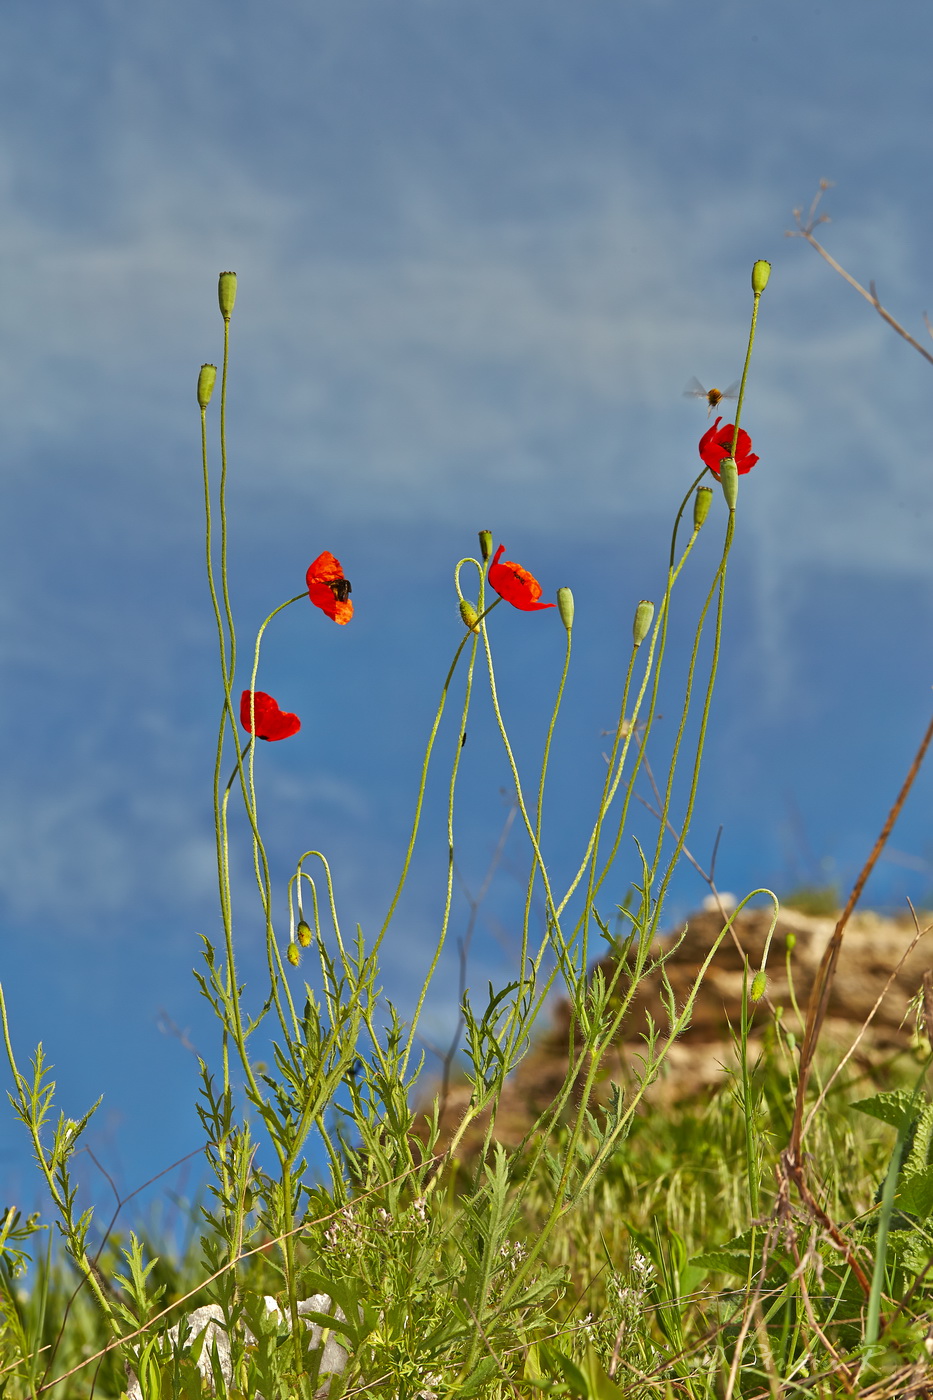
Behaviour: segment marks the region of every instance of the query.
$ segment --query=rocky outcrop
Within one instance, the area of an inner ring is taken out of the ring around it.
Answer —
[[[822,1042],[850,1046],[884,992],[883,998],[859,1046],[860,1055],[877,1058],[900,1048],[908,1050],[916,1028],[910,1005],[920,989],[924,973],[933,967],[933,934],[926,934],[907,952],[917,930],[910,919],[890,919],[868,912],[854,915],[847,926],[828,1007]],[[770,910],[743,910],[717,951],[699,989],[689,1025],[670,1047],[664,1067],[648,1091],[649,1101],[685,1099],[721,1082],[735,1061],[730,1027],[739,1029],[745,957],[753,975],[760,965],[771,917]],[[779,1009],[786,1026],[799,1036],[803,1029],[793,1010],[788,965],[795,999],[803,1015],[823,953],[835,927],[835,917],[813,917],[784,908],[771,943],[766,998],[755,1008],[753,1040],[759,1040]],[[564,1000],[554,1003],[550,1023],[506,1084],[497,1116],[494,1137],[509,1146],[518,1144],[565,1083],[573,1026],[570,1003]],[[643,1036],[650,1016],[662,1033],[668,1023],[660,968],[643,977],[628,1014],[604,1063],[605,1081],[632,1085],[638,1077],[637,1057],[644,1048]],[[679,1010],[687,1001],[699,970],[723,925],[721,915],[704,910],[692,916],[680,930],[657,946],[656,953],[677,944],[663,966]],[[442,1116],[442,1141],[451,1137],[469,1102],[469,1085],[455,1083],[450,1089]],[[462,1153],[468,1157],[482,1139],[485,1124],[481,1119],[464,1139]],[[616,964],[605,958],[598,966],[611,979]],[[788,934],[793,945],[788,961]]]

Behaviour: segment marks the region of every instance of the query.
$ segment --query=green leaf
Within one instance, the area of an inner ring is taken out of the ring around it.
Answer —
[[[750,1229],[734,1239],[718,1247],[705,1251],[691,1259],[689,1263],[698,1268],[748,1276],[751,1250],[754,1235],[755,1260],[759,1260],[765,1232],[760,1228],[754,1231]],[[769,1257],[769,1270],[776,1269],[786,1275],[791,1273],[794,1267],[794,1260],[782,1250],[775,1250]]]
[[[603,1367],[593,1345],[587,1344],[584,1366],[585,1377],[589,1387],[589,1396],[596,1400],[624,1400],[623,1392],[610,1377]]]
[[[851,1108],[888,1124],[899,1130],[906,1130],[918,1115],[920,1106],[915,1095],[908,1090],[892,1090],[852,1103]]]
[[[902,1181],[895,1199],[895,1207],[916,1216],[923,1220],[927,1219],[933,1211],[933,1164],[915,1172]]]
[[[545,1343],[541,1343],[541,1353],[552,1373],[557,1372],[571,1388],[571,1393],[580,1400],[590,1400],[591,1393],[588,1381],[582,1372],[570,1358],[557,1348]]]

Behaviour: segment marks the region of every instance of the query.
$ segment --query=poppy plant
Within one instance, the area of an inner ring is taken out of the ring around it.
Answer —
[[[342,625],[348,623],[353,614],[353,604],[350,600],[351,585],[345,577],[339,561],[328,551],[324,551],[310,565],[306,574],[306,581],[311,602],[333,620]]]
[[[513,561],[499,562],[504,551],[504,545],[499,545],[488,571],[488,580],[490,585],[502,598],[513,606],[524,611],[542,610],[556,605],[552,603],[542,603],[538,601],[542,593],[542,587],[528,571]]]
[[[719,469],[721,461],[732,454],[732,443],[735,432],[735,424],[729,424],[720,429],[721,417],[717,417],[712,427],[704,434],[699,443],[699,453],[702,459],[717,478],[720,474]],[[748,473],[759,460],[757,455],[751,452],[752,443],[748,433],[740,428],[734,455],[737,471],[739,475]]]
[[[241,722],[246,730],[262,740],[275,741],[286,739],[299,731],[301,724],[299,717],[292,713],[282,711],[274,698],[265,692],[244,690],[241,697],[240,714]]]

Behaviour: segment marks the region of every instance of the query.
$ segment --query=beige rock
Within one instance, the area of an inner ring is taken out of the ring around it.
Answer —
[[[869,912],[853,914],[845,932],[822,1039],[826,1043],[850,1046],[893,974],[893,980],[860,1046],[865,1055],[878,1055],[909,1046],[915,1024],[909,1008],[933,962],[933,937],[926,934],[904,958],[916,930],[909,918],[891,920]],[[669,1048],[663,1069],[648,1091],[648,1101],[678,1101],[721,1083],[734,1059],[730,1029],[740,1025],[744,960],[747,956],[750,980],[760,965],[771,917],[770,909],[742,911],[715,955],[698,992],[690,1024]],[[553,1005],[551,1023],[507,1082],[499,1107],[494,1136],[507,1146],[517,1145],[560,1090],[567,1071],[572,1024],[571,1006],[565,998]],[[754,1010],[754,1041],[773,1020],[776,1008],[783,1008],[784,1023],[799,1035],[803,1029],[793,1012],[785,950],[789,932],[796,939],[789,961],[795,997],[803,1015],[824,952],[835,927],[835,917],[814,917],[782,908],[770,948],[766,997]],[[606,1083],[635,1084],[649,1014],[664,1037],[669,1018],[662,998],[663,974],[657,969],[641,980],[629,1013],[605,1061]],[[678,1010],[685,1005],[702,964],[723,925],[719,913],[704,908],[654,951],[677,944],[664,966]],[[449,1139],[470,1103],[469,1085],[453,1084],[443,1109],[441,1142]],[[469,1130],[458,1155],[469,1157],[481,1143],[487,1120],[480,1118]],[[608,979],[615,973],[615,962],[606,958],[599,965]]]

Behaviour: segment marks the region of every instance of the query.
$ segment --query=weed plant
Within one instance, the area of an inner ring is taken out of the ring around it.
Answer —
[[[217,628],[222,699],[213,788],[222,944],[205,943],[197,980],[220,1025],[218,1061],[201,1065],[200,1118],[211,1177],[194,1248],[174,1261],[144,1234],[95,1236],[91,1211],[78,1212],[71,1165],[90,1117],[56,1114],[53,1083],[39,1047],[27,1071],[12,1044],[5,1002],[0,1005],[15,1111],[30,1139],[57,1227],[9,1208],[0,1222],[0,1396],[295,1397],[364,1395],[404,1400],[546,1394],[585,1397],[928,1395],[933,1119],[922,1089],[924,1069],[908,1057],[883,1087],[832,1075],[815,1053],[844,913],[804,1026],[773,1021],[759,1052],[748,1040],[767,982],[765,965],[748,968],[734,1077],[707,1101],[644,1111],[671,1045],[687,1026],[702,979],[747,901],[773,894],[755,890],[729,915],[681,1005],[667,984],[664,1023],[649,1024],[631,1083],[606,1085],[605,1065],[645,975],[663,973],[672,948],[658,941],[667,896],[693,815],[719,657],[729,556],[740,519],[739,481],[756,463],[741,417],[768,263],[755,263],[751,323],[734,424],[710,427],[700,442],[702,467],[676,507],[662,596],[634,606],[632,639],[601,793],[566,885],[557,886],[544,846],[547,771],[572,651],[574,604],[569,588],[544,604],[537,581],[482,530],[477,553],[454,567],[459,629],[427,741],[409,843],[380,928],[347,932],[325,851],[295,852],[286,890],[275,891],[260,815],[261,741],[285,742],[301,724],[262,689],[262,639],[284,607],[313,605],[339,626],[352,622],[352,587],[329,550],[309,565],[305,589],[270,612],[243,663],[227,570],[227,385],[236,276],[223,272],[218,286],[224,338],[219,394],[219,472],[210,465],[208,418],[218,374],[206,364],[198,377],[209,589]],[[511,775],[530,866],[514,977],[479,999],[464,987],[460,1008],[469,1103],[453,1129],[442,1125],[444,1086],[426,1116],[413,1105],[424,1080],[418,1030],[450,931],[464,734],[482,686],[488,694]],[[442,746],[449,758],[443,917],[418,992],[405,1016],[381,994],[380,955],[411,871],[428,784]],[[496,680],[496,611],[504,603],[564,629],[565,660],[537,773],[520,773]],[[695,618],[669,764],[656,788],[655,835],[636,844],[639,872],[621,908],[610,907],[607,880],[627,836],[636,783],[646,767],[674,607]],[[529,1047],[549,992],[559,986],[573,1014],[566,1074],[551,1103],[516,1149],[498,1143],[495,1123],[506,1081]],[[237,943],[264,938],[268,982],[258,990],[240,981]],[[692,556],[701,529],[721,531],[721,549],[710,578],[699,577]],[[256,901],[234,910],[235,875],[252,866]]]

